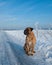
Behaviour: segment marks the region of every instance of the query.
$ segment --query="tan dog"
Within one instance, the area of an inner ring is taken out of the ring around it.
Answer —
[[[26,35],[25,46],[24,44],[24,49],[27,55],[33,55],[35,53],[34,48],[34,47],[36,43],[36,38],[32,30],[34,29],[30,27],[29,27],[24,30],[24,34]]]

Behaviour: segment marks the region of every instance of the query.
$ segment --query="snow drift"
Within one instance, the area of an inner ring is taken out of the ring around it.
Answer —
[[[36,31],[37,33],[37,31],[34,30],[35,35],[37,40],[36,43],[36,48],[35,46],[36,53],[32,56],[27,56],[24,51],[23,48],[23,46],[25,42],[25,35],[23,34],[23,30],[14,30],[12,31],[0,31],[0,65],[52,65],[52,30],[38,30],[38,35],[37,35]]]

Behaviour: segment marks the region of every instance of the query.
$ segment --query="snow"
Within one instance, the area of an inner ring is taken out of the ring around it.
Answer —
[[[36,37],[36,44],[35,48],[36,52],[33,56],[27,56],[25,53],[24,49],[23,48],[25,41],[25,36],[23,32],[23,30],[19,30],[5,31],[1,31],[0,29],[0,65],[52,65],[52,30],[38,30],[38,34],[37,36],[37,31],[33,30],[35,31],[33,31]]]

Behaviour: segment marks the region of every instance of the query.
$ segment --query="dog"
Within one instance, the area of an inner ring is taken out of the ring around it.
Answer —
[[[24,31],[24,33],[26,36],[25,42],[24,49],[27,55],[33,55],[35,53],[34,48],[34,47],[36,43],[36,38],[33,32],[33,28],[29,27],[27,27]]]

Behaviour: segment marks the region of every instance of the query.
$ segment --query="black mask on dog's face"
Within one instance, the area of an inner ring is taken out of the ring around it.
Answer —
[[[24,30],[24,34],[27,35],[34,29],[30,27],[29,27]]]

